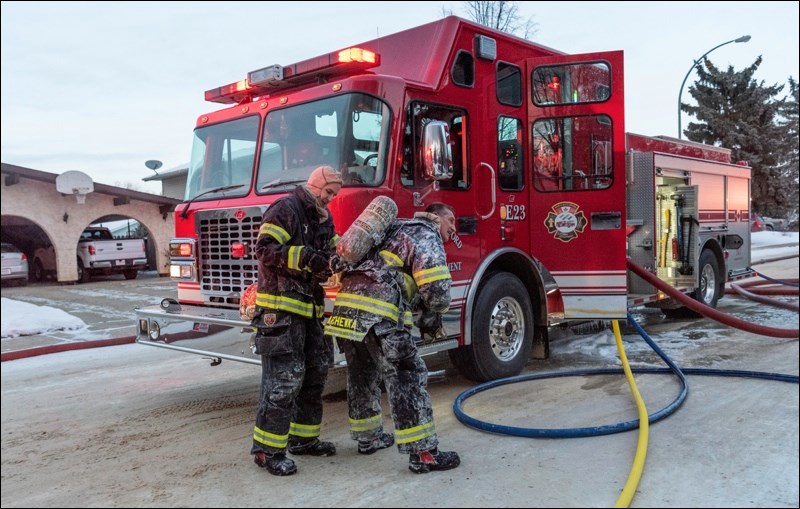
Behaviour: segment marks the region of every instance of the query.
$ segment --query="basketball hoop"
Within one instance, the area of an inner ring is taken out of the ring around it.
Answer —
[[[77,203],[82,205],[85,204],[87,194],[93,191],[92,189],[85,187],[80,188],[73,188],[73,193],[76,197]]]
[[[56,185],[57,191],[64,195],[76,195],[77,203],[82,205],[85,204],[86,195],[94,191],[94,184],[91,178],[84,173],[77,171],[68,171],[56,177]]]

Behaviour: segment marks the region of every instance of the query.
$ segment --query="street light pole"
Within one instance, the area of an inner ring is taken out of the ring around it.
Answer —
[[[681,118],[681,102],[682,92],[686,82],[693,69],[710,53],[721,47],[731,43],[746,43],[752,38],[749,34],[736,39],[730,40],[714,47],[703,54],[700,58],[696,59],[684,78],[680,88],[678,99],[678,139],[682,139]]]

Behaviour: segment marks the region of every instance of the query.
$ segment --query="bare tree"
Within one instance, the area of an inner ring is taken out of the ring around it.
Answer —
[[[519,2],[515,1],[464,1],[463,8],[470,20],[483,25],[527,39],[535,35],[538,30],[538,23],[534,22],[533,16],[523,19],[519,11]],[[442,11],[444,16],[452,15],[453,11],[443,7]]]

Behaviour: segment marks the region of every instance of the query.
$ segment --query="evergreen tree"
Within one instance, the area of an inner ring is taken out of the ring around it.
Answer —
[[[800,199],[800,163],[799,159],[800,145],[800,132],[798,128],[798,83],[790,76],[788,80],[789,88],[789,95],[780,114],[782,118],[779,125],[786,130],[785,140],[787,144],[786,151],[786,159],[780,164],[780,171],[788,183],[787,192],[789,196],[790,205],[788,210],[781,211],[775,216],[786,216],[793,220],[798,218],[798,203]]]
[[[697,65],[698,79],[689,89],[698,106],[681,104],[682,111],[692,114],[699,121],[690,123],[684,133],[689,140],[732,149],[732,161],[746,160],[752,168],[751,181],[751,206],[753,210],[768,215],[788,210],[792,205],[787,189],[790,184],[780,166],[788,159],[787,128],[779,124],[779,116],[786,108],[786,100],[775,98],[783,89],[784,85],[765,86],[762,80],[759,84],[753,76],[763,60],[760,55],[752,65],[737,73],[730,65],[726,72],[720,71],[708,58]]]

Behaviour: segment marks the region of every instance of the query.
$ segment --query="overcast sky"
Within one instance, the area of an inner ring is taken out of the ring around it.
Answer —
[[[59,174],[71,170],[83,171],[100,183],[123,186],[130,183],[138,190],[160,193],[160,184],[140,181],[153,173],[143,165],[148,158],[161,160],[166,170],[188,162],[195,119],[203,113],[219,109],[220,105],[204,102],[204,91],[245,78],[248,72],[272,64],[285,65],[442,18],[443,6],[466,18],[461,2],[2,2],[2,162]],[[677,136],[679,86],[695,60],[716,45],[746,35],[753,36],[749,43],[729,44],[708,55],[719,68],[741,70],[764,56],[755,78],[767,85],[787,83],[790,76],[798,80],[799,2],[760,2],[520,2],[522,16],[539,23],[533,41],[569,53],[621,50],[625,52],[626,131],[643,134]],[[687,90],[697,76],[692,72],[682,95],[684,103],[691,100]],[[691,120],[684,115],[683,127]]]

